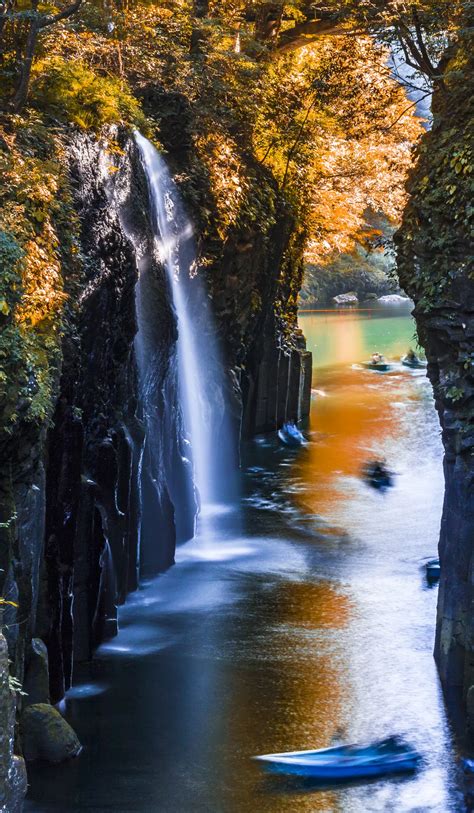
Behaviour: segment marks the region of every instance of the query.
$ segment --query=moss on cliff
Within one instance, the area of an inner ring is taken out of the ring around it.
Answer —
[[[51,416],[57,387],[60,363],[60,344],[69,308],[67,295],[72,292],[80,269],[77,241],[77,221],[72,202],[60,135],[50,135],[39,120],[32,117],[15,121],[14,127],[2,129],[2,148],[0,152],[0,168],[2,179],[0,190],[1,211],[0,218],[1,305],[2,333],[0,344],[0,443],[4,451],[22,424],[45,425]]]
[[[441,425],[445,452],[444,468],[446,488],[439,545],[441,572],[435,654],[445,687],[454,687],[472,700],[472,688],[474,684],[473,651],[474,630],[472,581],[474,524],[474,327],[474,231],[473,183],[474,177],[474,89],[472,19],[466,18],[458,42],[450,47],[443,62],[443,81],[439,83],[433,99],[433,130],[425,136],[418,150],[418,163],[409,181],[410,200],[397,238],[399,273],[404,288],[415,300],[415,313],[420,341],[425,348],[428,361],[428,374],[432,383]],[[471,714],[470,726],[474,730],[471,702],[467,712]]]
[[[433,128],[422,140],[418,148],[416,168],[411,174],[408,185],[409,201],[404,213],[402,226],[397,237],[399,274],[403,284],[416,300],[419,308],[426,311],[458,302],[464,282],[474,278],[474,254],[472,250],[474,234],[474,99],[472,34],[466,28],[458,44],[447,52],[444,63],[443,84],[435,94],[433,102]]]

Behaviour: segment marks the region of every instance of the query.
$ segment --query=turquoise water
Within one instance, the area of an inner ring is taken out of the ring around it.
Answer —
[[[381,352],[394,359],[399,359],[410,347],[417,348],[415,325],[410,316],[411,304],[393,307],[376,305],[372,308],[362,310],[344,309],[329,311],[300,313],[300,323],[307,338],[308,349],[313,352],[315,369],[365,361],[374,352]]]

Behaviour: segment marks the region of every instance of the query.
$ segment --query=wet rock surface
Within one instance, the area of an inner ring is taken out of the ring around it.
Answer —
[[[176,399],[174,356],[176,324],[158,262],[153,258],[153,244],[145,186],[130,134],[116,133],[123,148],[119,159],[106,158],[106,143],[86,134],[72,137],[68,155],[72,191],[79,219],[82,278],[71,283],[69,322],[63,341],[61,365],[57,369],[56,407],[51,428],[24,427],[11,441],[8,455],[12,468],[0,482],[2,594],[19,606],[7,605],[4,612],[12,673],[29,692],[21,701],[24,720],[40,720],[38,708],[51,720],[50,734],[62,725],[47,702],[57,703],[71,685],[74,663],[91,657],[94,646],[117,631],[117,607],[137,585],[141,570],[155,574],[172,564],[176,540],[175,507],[170,502],[166,480],[171,470],[176,481],[183,465],[179,451],[182,429]],[[140,562],[137,546],[142,522],[140,490],[145,435],[135,357],[135,287],[139,271],[136,249],[124,227],[125,216],[133,225],[136,244],[143,255],[150,254],[149,272],[155,281],[155,313],[156,390],[162,401],[156,404],[156,421],[171,450],[165,465],[156,473],[161,497],[153,506],[153,520],[144,531]],[[10,775],[20,787],[20,773],[13,765],[13,721],[10,696],[7,692],[0,705],[10,724],[1,727],[5,735],[1,772],[4,787]],[[48,758],[47,741],[34,742],[28,758],[38,749],[38,758]],[[121,161],[114,174],[107,171],[111,160]],[[71,751],[76,750],[71,732],[68,746]]]
[[[15,733],[15,716],[16,704],[15,697],[10,688],[9,673],[9,656],[6,638],[0,632],[0,811],[7,813],[21,813],[23,802],[27,787],[25,764],[21,756],[15,755],[14,751]]]
[[[177,478],[184,465],[179,450],[181,428],[175,390],[164,382],[177,373],[171,366],[174,355],[176,332],[175,319],[160,266],[155,262],[145,186],[133,139],[124,133],[119,136],[123,150],[112,174],[107,168],[111,159],[106,144],[89,137],[78,137],[69,150],[75,198],[81,225],[81,238],[85,272],[75,332],[66,340],[60,392],[53,427],[49,435],[46,499],[46,536],[41,600],[37,631],[48,646],[52,703],[59,701],[71,684],[73,663],[91,658],[94,647],[117,632],[117,607],[138,584],[140,573],[155,574],[173,562],[176,539],[175,508],[168,497],[170,469]],[[162,496],[153,503],[153,525],[141,512],[141,492],[147,485],[145,426],[138,380],[135,340],[137,332],[135,289],[139,272],[146,271],[153,285],[155,388],[161,399],[155,405],[157,422],[171,444],[170,463],[154,473],[155,493]],[[168,397],[166,420],[164,400]]]
[[[10,785],[9,796],[5,810],[5,813],[20,813],[23,809],[23,801],[27,791],[27,774],[25,761],[22,756],[14,755],[11,765],[10,772]]]
[[[26,663],[25,676],[23,688],[25,693],[23,705],[27,705],[41,703],[50,703],[49,667],[47,647],[42,640],[38,638],[34,638],[31,642],[30,651]]]

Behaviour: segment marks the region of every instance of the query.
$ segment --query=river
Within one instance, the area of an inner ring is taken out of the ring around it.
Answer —
[[[414,326],[406,307],[377,307],[370,310],[303,313],[299,320],[314,356],[312,411],[306,448],[292,451],[281,447],[274,436],[259,437],[244,447],[241,506],[214,506],[213,533],[179,548],[176,566],[164,576],[144,584],[120,612],[121,634],[100,650],[92,664],[76,671],[76,685],[65,702],[65,712],[86,747],[79,759],[58,768],[33,768],[27,811],[181,813],[206,810],[215,813],[365,813],[375,811],[448,813],[463,810],[453,743],[432,654],[437,591],[425,582],[423,562],[436,554],[443,490],[439,428],[426,375],[400,367],[385,375],[365,371],[359,364],[375,349],[397,359],[413,341]],[[400,733],[424,754],[423,768],[416,776],[321,791],[264,776],[249,757],[259,753],[328,746],[334,737],[362,741]],[[384,493],[372,490],[360,477],[364,461],[383,456],[396,473],[394,487]]]

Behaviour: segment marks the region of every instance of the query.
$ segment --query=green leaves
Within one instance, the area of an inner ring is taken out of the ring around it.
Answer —
[[[35,65],[32,87],[32,101],[39,109],[48,111],[75,124],[83,129],[98,130],[106,124],[119,123],[123,122],[146,130],[146,122],[138,101],[119,79],[102,76],[88,68],[84,63],[67,61],[58,57],[40,61]],[[35,216],[41,219],[41,210]]]

